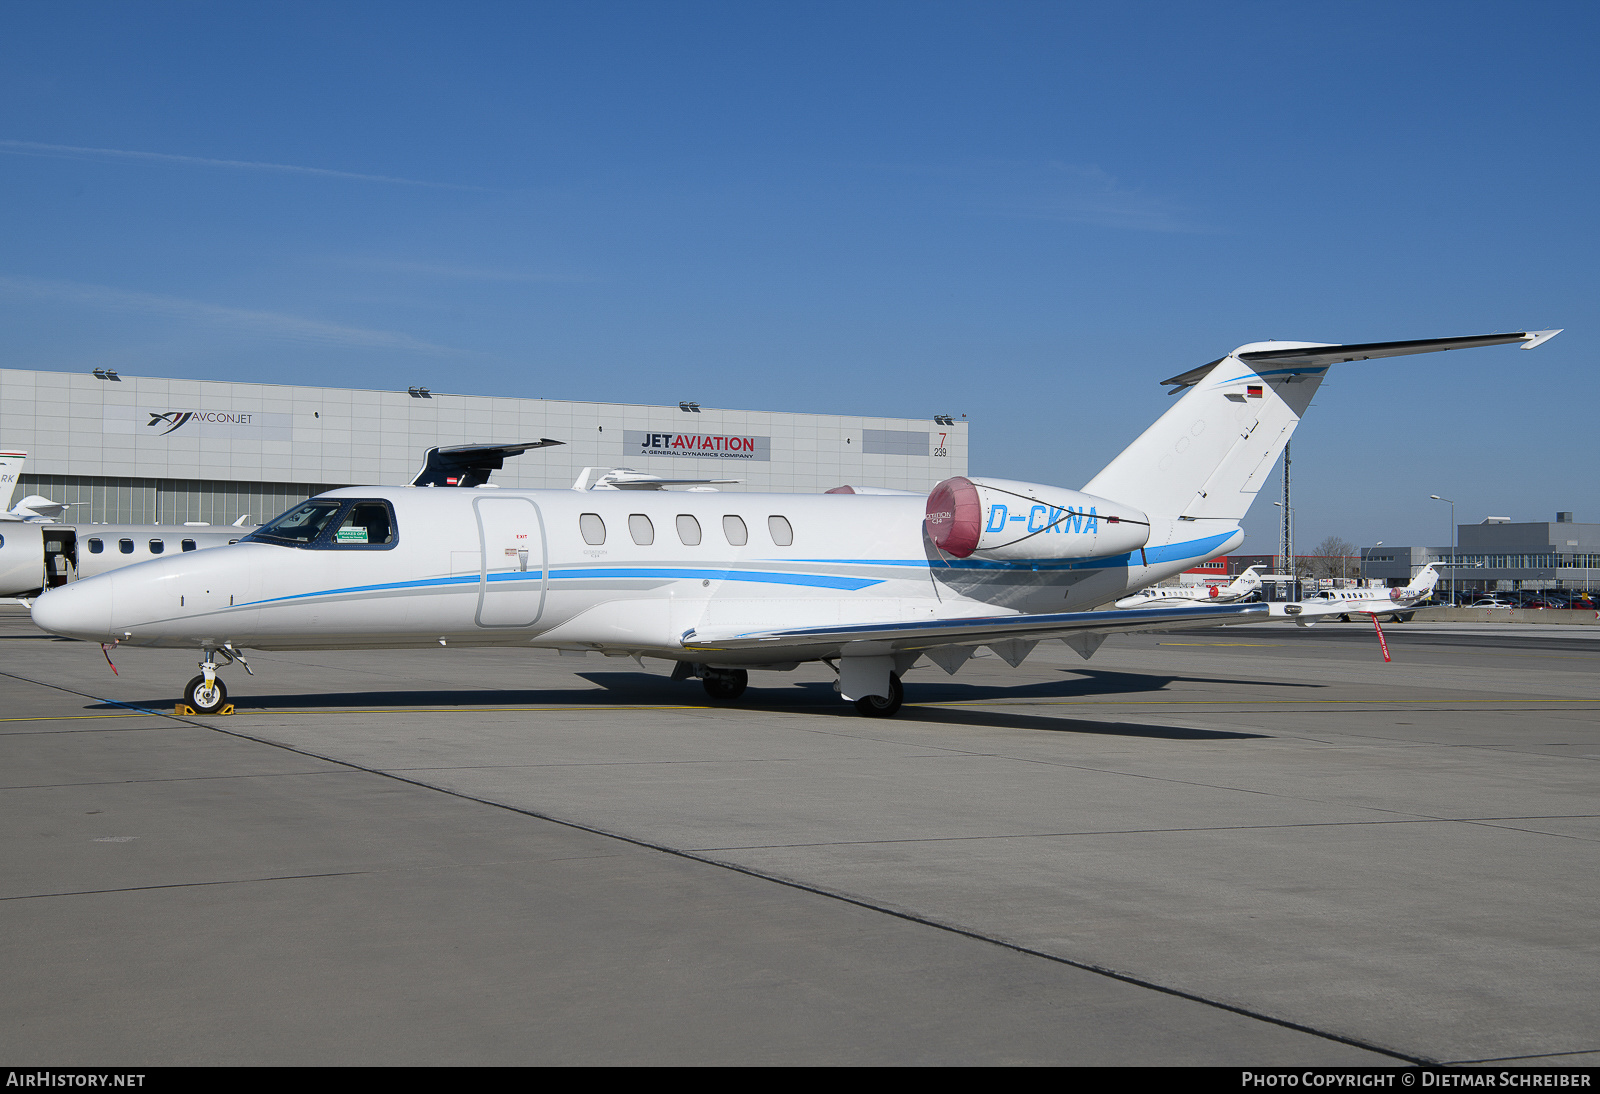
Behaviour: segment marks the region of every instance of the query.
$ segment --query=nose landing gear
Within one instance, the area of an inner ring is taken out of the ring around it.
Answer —
[[[203,649],[204,659],[199,663],[202,673],[192,679],[185,685],[183,699],[199,714],[213,714],[223,709],[227,700],[227,690],[223,682],[217,675],[217,655],[221,654],[230,663],[237,661],[252,676],[253,671],[240,653],[229,646],[221,649]]]
[[[226,688],[222,680],[214,676],[214,665],[212,679],[208,682],[205,674],[198,675],[188,682],[184,690],[184,700],[199,714],[214,714],[225,705],[227,697]]]

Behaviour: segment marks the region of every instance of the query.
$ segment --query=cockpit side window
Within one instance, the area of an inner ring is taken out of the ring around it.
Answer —
[[[334,533],[332,544],[335,548],[358,547],[391,547],[395,541],[394,521],[387,503],[380,501],[359,501],[353,504]]]

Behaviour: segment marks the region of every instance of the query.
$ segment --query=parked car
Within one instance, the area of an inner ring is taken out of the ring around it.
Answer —
[[[1473,608],[1498,608],[1509,609],[1513,607],[1512,603],[1493,598],[1473,602],[1469,606]]]

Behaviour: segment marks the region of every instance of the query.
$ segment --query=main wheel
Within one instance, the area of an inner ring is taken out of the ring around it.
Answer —
[[[200,714],[211,714],[221,709],[226,702],[227,696],[226,688],[220,677],[214,678],[214,683],[210,688],[206,688],[204,675],[197,675],[184,687],[184,700]]]
[[[705,690],[710,698],[718,700],[733,700],[739,698],[747,688],[748,676],[746,670],[704,669],[702,675],[702,682]]]
[[[888,717],[897,713],[903,703],[904,693],[901,681],[897,674],[891,673],[889,678],[890,684],[890,693],[888,697],[868,696],[855,701],[856,708],[863,715],[874,717]]]

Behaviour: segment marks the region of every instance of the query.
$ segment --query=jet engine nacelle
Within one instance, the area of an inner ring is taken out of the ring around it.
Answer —
[[[928,496],[925,526],[932,543],[957,559],[975,555],[1000,560],[1013,560],[1104,557],[1136,550],[1147,544],[1150,528],[1145,513],[1112,500],[1068,489],[1003,479],[954,477],[938,484]]]

